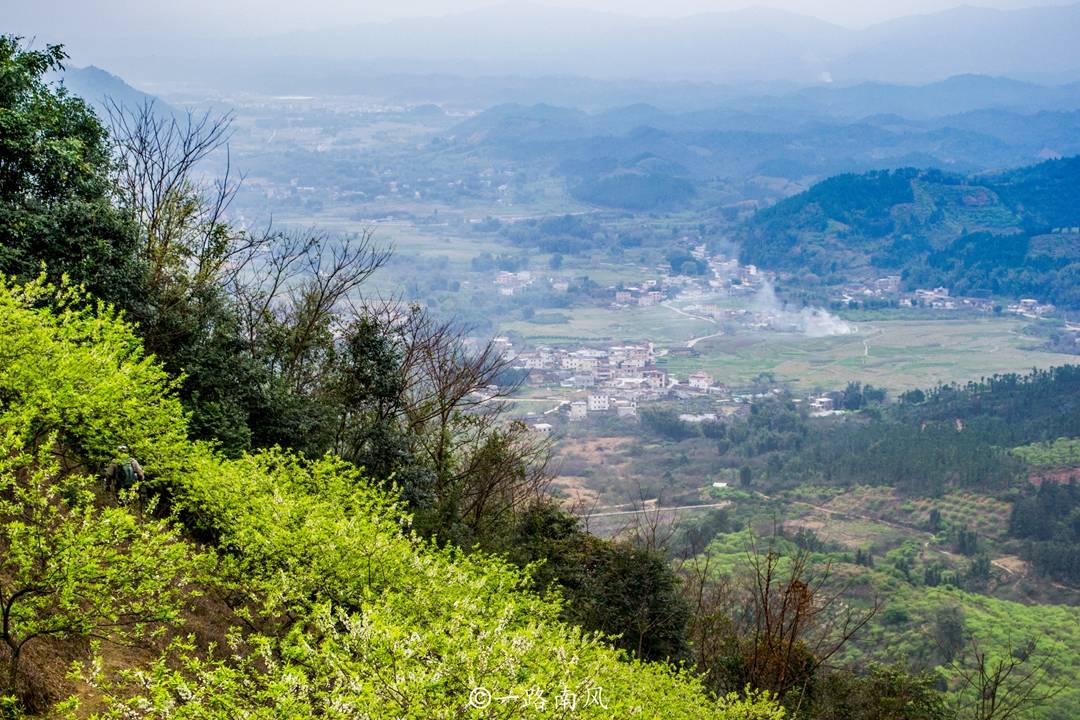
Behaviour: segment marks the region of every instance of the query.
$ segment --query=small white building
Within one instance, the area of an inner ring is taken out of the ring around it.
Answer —
[[[604,394],[589,394],[587,401],[587,408],[589,412],[606,412],[610,410],[610,399],[608,395]]]
[[[588,414],[588,406],[586,402],[582,401],[575,401],[570,404],[569,420],[573,421],[577,421],[586,419]]]
[[[632,401],[616,401],[615,408],[617,417],[636,417],[637,413],[636,403]]]
[[[548,423],[538,423],[532,426],[532,430],[540,434],[550,434],[552,430],[553,426]]]
[[[653,368],[651,368],[643,371],[642,376],[645,381],[647,386],[656,389],[665,389],[667,382],[667,375],[665,371]]]
[[[688,379],[689,385],[692,388],[703,390],[707,390],[713,383],[713,379],[711,375],[702,372],[691,374]]]

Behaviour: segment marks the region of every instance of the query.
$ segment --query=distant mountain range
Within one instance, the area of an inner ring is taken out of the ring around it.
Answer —
[[[892,101],[881,85],[871,88],[864,98],[853,90],[833,105],[831,96],[814,91],[805,96],[748,101],[742,110],[736,102],[718,109],[673,113],[643,103],[596,113],[548,105],[503,104],[489,109],[453,127],[432,146],[434,152],[479,154],[542,168],[563,176],[576,198],[602,206],[645,209],[686,201],[695,196],[681,180],[697,187],[716,181],[739,181],[764,175],[803,183],[840,173],[909,166],[933,167],[966,174],[1026,165],[1043,159],[1080,154],[1080,110],[1018,111],[991,107],[1000,97],[995,88],[1018,87],[1032,99],[1043,91],[1066,107],[1080,107],[1076,97],[1066,101],[1072,91],[977,78],[961,78],[941,84],[954,89],[952,100],[942,108],[964,110],[947,116],[912,119],[889,113],[870,114],[855,120],[827,115],[839,105],[852,114],[891,108]],[[912,110],[922,105],[928,112],[941,87],[905,88]],[[646,181],[656,184],[655,203],[647,200],[641,184]],[[964,92],[966,86],[992,90],[988,93]],[[625,196],[607,190],[631,187],[633,191]]]
[[[269,93],[314,92],[360,94],[389,76],[456,76],[469,79],[458,90],[468,91],[495,78],[572,77],[611,80],[708,82],[741,87],[767,83],[775,86],[848,85],[866,82],[923,84],[965,74],[1004,76],[1048,85],[1080,81],[1080,4],[1008,10],[968,7],[898,19],[856,31],[801,14],[762,9],[700,14],[678,19],[648,18],[527,3],[515,3],[439,17],[392,21],[264,37],[198,37],[167,34],[111,37],[107,29],[72,37],[46,38],[78,49],[76,60],[107,66],[147,86],[160,82],[201,83],[214,88],[256,90]]]
[[[1080,109],[1080,83],[1048,86],[1001,77],[973,74],[965,74],[922,85],[906,85],[893,83],[867,82],[845,87],[831,86],[808,88],[787,96],[784,100],[772,99],[773,109],[781,109],[785,101],[791,106],[828,115],[856,118],[882,114],[895,114],[910,118],[931,118],[963,113],[975,110],[994,109],[1015,111],[1064,110]]]
[[[1080,5],[1039,7],[1007,11],[969,7],[890,21],[855,31],[806,16],[775,10],[756,9],[696,15],[676,20],[650,19],[521,3],[443,17],[368,24],[332,32],[292,34],[273,40],[274,53],[292,58],[333,58],[388,72],[453,72],[473,75],[564,74],[603,78],[711,80],[729,83],[771,82],[820,83],[887,82],[926,83],[969,72],[1058,83],[1080,80]]]

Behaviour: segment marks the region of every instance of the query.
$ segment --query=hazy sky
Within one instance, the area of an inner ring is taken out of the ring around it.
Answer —
[[[332,27],[340,28],[343,24],[407,17],[442,15],[499,4],[513,5],[526,0],[382,0],[4,0],[0,31],[32,32],[42,39],[62,39],[92,33],[112,36],[133,33],[197,33],[210,36],[257,35]],[[898,16],[936,11],[962,4],[956,0],[775,0],[759,3],[736,0],[561,0],[542,4],[652,16],[682,16],[701,12],[735,10],[758,4],[793,11],[855,27]],[[1077,0],[974,0],[968,4],[1000,8],[1071,4]]]

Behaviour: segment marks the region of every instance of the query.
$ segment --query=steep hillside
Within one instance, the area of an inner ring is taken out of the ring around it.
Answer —
[[[1080,258],[1075,237],[1080,221],[1080,156],[998,174],[973,177],[910,169],[833,177],[758,214],[740,230],[743,260],[799,275],[808,283],[836,284],[888,274],[900,274],[907,288],[944,285],[959,294],[989,294],[1002,297],[1031,296],[1066,307],[1080,307]]]
[[[762,699],[713,701],[694,677],[668,666],[630,661],[603,640],[558,622],[559,603],[530,593],[529,577],[501,560],[437,547],[414,536],[396,500],[372,488],[358,470],[330,456],[313,461],[277,449],[227,460],[212,447],[187,441],[185,418],[163,369],[143,353],[130,325],[76,291],[34,284],[21,288],[0,283],[0,436],[4,493],[47,500],[29,521],[25,509],[0,501],[0,591],[5,599],[4,641],[25,638],[36,651],[12,662],[14,691],[42,715],[59,709],[54,703],[72,693],[80,716],[144,718],[452,718],[485,704],[500,717],[564,717],[570,697],[576,698],[575,717],[776,718],[784,714]],[[119,498],[100,489],[99,468],[113,459],[122,442],[141,460],[148,478],[138,492],[121,492]],[[78,682],[60,679],[71,659],[84,661]],[[86,642],[91,637],[129,643],[130,653]]]

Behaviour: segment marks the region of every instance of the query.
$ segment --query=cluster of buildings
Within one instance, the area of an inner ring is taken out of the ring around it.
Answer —
[[[666,296],[667,289],[655,280],[646,280],[639,286],[622,287],[614,289],[614,305],[619,307],[632,306],[639,306],[643,307],[656,305],[662,302]]]
[[[840,294],[834,300],[844,303],[865,301],[870,299],[885,300],[895,300],[900,307],[922,307],[941,310],[968,310],[982,312],[992,312],[996,306],[995,302],[987,297],[954,296],[944,287],[916,289],[909,293],[901,293],[900,288],[900,276],[881,277],[869,283],[854,283],[843,286]],[[1055,313],[1055,306],[1028,298],[1001,308],[1005,312],[1035,319]]]
[[[1004,311],[1014,314],[1033,319],[1040,318],[1052,314],[1056,309],[1054,305],[1040,303],[1035,299],[1027,298],[1021,300],[1017,303],[1011,304],[1006,307]]]
[[[782,314],[774,310],[766,309],[753,309],[724,307],[709,303],[686,305],[683,309],[686,313],[729,325],[736,325],[750,330],[781,329],[782,319]]]
[[[836,406],[836,402],[834,397],[826,394],[810,396],[807,400],[811,415],[818,417],[831,415],[839,412]]]
[[[569,388],[590,388],[598,386],[663,389],[667,383],[667,374],[655,367],[656,350],[652,343],[637,345],[615,345],[603,349],[584,347],[578,348],[542,346],[519,354],[514,357],[513,367],[529,371],[529,381],[534,384],[557,384]]]
[[[869,299],[894,299],[900,295],[900,276],[895,275],[879,278],[871,282],[851,282],[841,286],[839,293],[833,300],[843,302],[857,301]]]
[[[752,295],[758,292],[764,284],[772,280],[775,275],[761,271],[755,265],[741,265],[738,260],[719,255],[708,257],[705,245],[701,245],[692,250],[691,255],[696,259],[707,263],[711,273],[699,276],[677,275],[662,272],[659,279],[646,279],[633,286],[619,286],[612,288],[612,304],[616,309],[628,307],[656,305],[677,293],[682,297],[711,296],[721,293],[731,296]]]
[[[896,301],[901,307],[928,307],[936,309],[958,309],[963,306],[990,311],[992,303],[986,299],[951,297],[948,289],[941,287],[930,289],[918,289],[911,293],[902,293],[900,287],[901,279],[900,275],[890,275],[865,283],[856,282],[843,285],[838,296],[832,299],[845,304],[870,300]]]
[[[900,298],[899,303],[900,307],[923,307],[941,310],[970,310],[982,312],[990,312],[994,306],[993,301],[988,298],[957,296],[952,296],[947,288],[940,287],[932,289],[917,289],[911,294],[906,295]]]
[[[604,348],[589,348],[539,347],[514,355],[513,368],[529,371],[527,382],[534,385],[553,385],[572,390],[588,390],[588,395],[567,405],[570,421],[582,420],[593,414],[611,414],[618,417],[632,417],[637,415],[638,403],[678,394],[700,395],[717,393],[725,389],[716,384],[711,375],[702,372],[691,374],[682,382],[654,363],[660,353],[650,341],[644,344],[615,345]]]
[[[526,270],[518,272],[500,271],[495,277],[494,282],[502,296],[511,296],[527,287],[533,283],[535,279],[532,273]]]
[[[676,295],[686,298],[697,296],[714,298],[718,293],[733,296],[754,295],[775,277],[774,273],[763,272],[753,265],[741,265],[738,260],[719,255],[709,257],[703,244],[691,252],[693,257],[707,264],[711,272],[698,276],[672,273],[664,268],[649,271],[642,267],[643,276],[654,273],[654,277],[643,277],[634,284],[608,287],[610,307],[617,310],[626,308],[655,306]],[[491,280],[502,296],[514,296],[542,279],[531,271],[526,270],[518,272],[498,271]],[[568,292],[571,286],[570,278],[554,276],[545,278],[552,290],[558,293]]]
[[[743,265],[736,259],[719,256],[715,256],[707,260],[713,276],[708,283],[711,289],[721,291],[730,296],[746,296],[756,294],[764,284],[774,280],[774,274],[762,271],[754,265]]]
[[[575,422],[586,419],[590,414],[613,414],[618,417],[637,417],[637,399],[630,397],[614,397],[610,394],[605,392],[589,393],[587,400],[581,400],[570,402],[568,419]]]
[[[656,400],[664,396],[695,395],[718,393],[726,393],[726,388],[715,384],[712,377],[706,373],[695,373],[690,375],[684,384],[660,370],[645,369],[644,373],[656,373],[657,380],[662,380],[664,384],[627,383],[625,379],[609,380],[591,391],[585,399],[569,402],[569,421],[579,421],[596,414],[612,414],[618,417],[636,417],[639,401]],[[697,415],[687,415],[683,419],[689,422],[702,422],[718,418],[714,412]]]

